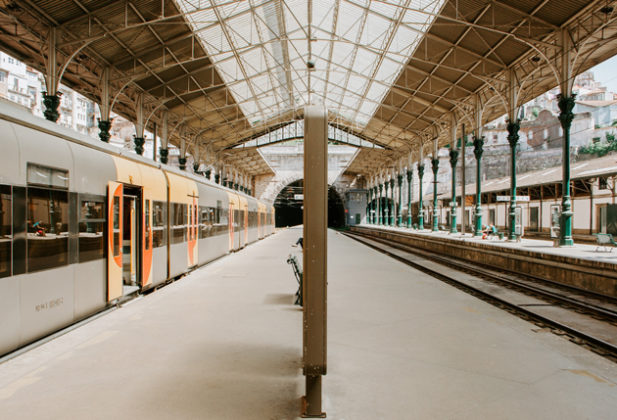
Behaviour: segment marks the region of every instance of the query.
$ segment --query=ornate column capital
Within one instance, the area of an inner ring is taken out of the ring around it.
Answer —
[[[511,148],[515,148],[517,144],[520,137],[518,133],[520,129],[520,120],[517,119],[516,121],[512,122],[513,121],[508,122],[507,127],[508,134],[507,138]]]
[[[474,144],[474,154],[476,158],[476,160],[480,160],[482,156],[483,152],[484,136],[480,136],[482,137],[474,137],[473,146]]]

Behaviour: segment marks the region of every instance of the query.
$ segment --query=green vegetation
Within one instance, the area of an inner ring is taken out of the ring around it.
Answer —
[[[599,142],[600,138],[592,138],[592,144],[585,146],[581,147],[578,152],[580,154],[587,154],[596,155],[599,157],[605,156],[607,154],[612,151],[617,151],[617,140],[615,134],[609,133],[604,134],[606,138],[606,142]]]

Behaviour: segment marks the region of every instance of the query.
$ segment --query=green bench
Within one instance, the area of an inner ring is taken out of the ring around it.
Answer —
[[[595,235],[597,240],[597,244],[596,251],[600,248],[608,248],[610,253],[612,250],[617,244],[613,238],[612,234],[602,233],[598,233],[596,234]]]
[[[299,286],[297,291],[295,295],[296,297],[294,304],[298,305],[303,306],[303,297],[302,293],[303,285],[303,274],[297,259],[295,255],[290,254],[287,259],[287,263],[291,265],[295,276]]]

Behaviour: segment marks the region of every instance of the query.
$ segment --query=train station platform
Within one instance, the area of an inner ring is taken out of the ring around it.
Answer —
[[[355,225],[351,229],[359,233],[373,235],[387,241],[394,241],[424,252],[443,255],[473,264],[508,271],[515,274],[519,273],[539,279],[606,296],[617,298],[617,252],[613,252],[612,245],[600,246],[585,244],[575,244],[569,247],[555,247],[552,241],[521,238],[517,241],[510,241],[493,236],[488,238],[476,237],[469,233],[465,234],[458,233],[452,234],[447,231],[414,230],[400,227],[365,225]]]
[[[286,257],[301,250],[291,247],[303,231],[291,227],[197,270],[178,281],[123,306],[30,351],[0,364],[0,417],[10,419],[61,419],[72,418],[105,419],[292,419],[298,416],[305,381],[301,374],[301,310],[292,304],[297,285]],[[328,373],[324,378],[324,407],[329,419],[503,419],[540,418],[544,419],[613,418],[617,408],[617,365],[567,340],[451,287],[332,230],[328,237],[329,266],[328,315]]]
[[[434,233],[430,229],[418,230],[413,230],[405,227],[379,226],[368,224],[360,224],[359,227],[417,235],[428,237],[449,239],[456,240],[473,244],[484,244],[488,246],[498,247],[513,250],[517,249],[532,252],[557,256],[566,257],[572,259],[581,259],[605,263],[617,264],[617,252],[610,243],[608,246],[584,243],[576,243],[572,246],[568,247],[563,247],[555,246],[553,241],[548,240],[521,238],[517,241],[510,241],[506,238],[502,239],[493,236],[484,239],[469,233],[464,234],[458,233],[453,234],[445,230],[440,230]],[[507,237],[507,232],[503,234]]]

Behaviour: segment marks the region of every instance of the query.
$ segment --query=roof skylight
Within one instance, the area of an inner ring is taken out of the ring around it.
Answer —
[[[175,0],[188,20],[250,123],[257,124],[281,113],[302,107],[310,102],[323,104],[331,111],[360,126],[366,125],[407,61],[445,0],[311,0],[252,0],[233,2],[226,0]],[[315,64],[313,69],[306,67],[309,60]]]

